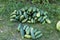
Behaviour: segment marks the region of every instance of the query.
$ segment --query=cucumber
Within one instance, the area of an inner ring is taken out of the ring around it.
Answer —
[[[35,29],[34,32],[35,33],[39,30]]]
[[[44,16],[44,11],[42,10],[40,10],[40,15],[43,16]]]
[[[45,19],[49,17],[47,16],[46,14],[43,18]]]
[[[19,29],[22,37],[23,39],[25,34],[25,32],[24,34],[23,25],[20,23],[18,27],[18,31]]]
[[[42,23],[43,23],[44,20],[43,17],[41,17],[37,20]]]
[[[13,10],[15,11],[11,13],[11,15],[15,15],[17,11],[18,10]]]
[[[40,17],[40,12],[39,12],[35,15],[38,17]]]
[[[20,20],[24,19],[24,15],[21,15],[20,18]]]
[[[9,18],[15,18],[16,16],[17,15],[13,15]]]
[[[46,22],[44,21],[41,23],[44,24]]]
[[[41,37],[43,35],[41,34],[40,34],[36,36],[36,39]]]
[[[24,25],[23,29],[26,30],[26,29],[28,26],[29,25]]]
[[[21,21],[23,22],[21,23],[25,23],[27,20],[28,19],[25,19]]]
[[[17,11],[19,12],[19,15],[23,15],[22,14],[21,10]]]
[[[33,18],[36,20],[37,20],[37,17]]]
[[[32,38],[31,35],[25,35],[25,38]]]
[[[44,15],[47,15],[48,12],[47,13],[45,10]]]
[[[29,34],[29,26],[28,26],[25,31],[26,31],[26,34]]]
[[[26,21],[29,23],[31,23],[31,21]]]
[[[23,13],[25,14],[23,14],[26,19],[28,19],[28,16],[26,12]]]
[[[15,19],[10,19],[10,21],[14,22],[18,21]]]
[[[36,13],[35,14],[34,12],[33,17],[36,17]]]
[[[20,31],[20,28],[23,28],[21,22],[18,26],[17,30]]]
[[[35,31],[35,36],[36,36],[41,33],[41,31],[37,31],[36,33]]]
[[[31,19],[31,23],[34,23],[34,21],[35,20]]]
[[[31,29],[31,33],[32,39],[35,39],[34,31],[32,27]]]
[[[48,19],[46,19],[47,24],[48,23],[50,23],[52,22]]]
[[[19,16],[16,16],[15,19],[18,20],[19,18]]]

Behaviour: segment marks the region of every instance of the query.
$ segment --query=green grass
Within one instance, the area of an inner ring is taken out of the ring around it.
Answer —
[[[0,19],[2,19],[0,22],[0,40],[21,40],[19,39],[26,40],[33,40],[31,39],[22,39],[20,35],[21,34],[16,31],[17,29],[17,27],[19,23],[17,22],[10,22],[10,18],[9,18],[11,13],[16,9],[17,10],[25,6],[35,6],[41,9],[48,11],[48,14],[50,18],[52,23],[50,24],[44,23],[46,24],[35,23],[37,24],[27,24],[35,28],[37,28],[42,31],[43,35],[41,38],[37,39],[38,40],[60,40],[60,31],[59,33],[56,29],[56,24],[60,19],[60,8],[59,4],[51,4],[44,6],[46,5],[39,5],[41,4],[34,5],[27,2],[26,4],[24,3],[22,3],[18,1],[3,1],[5,2],[1,1],[0,0],[1,5],[0,3]],[[25,22],[25,24],[26,24],[26,23]]]

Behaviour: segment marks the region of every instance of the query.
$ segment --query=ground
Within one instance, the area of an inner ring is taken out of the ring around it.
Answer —
[[[0,40],[33,40],[31,39],[25,39],[27,38],[22,39],[20,35],[21,34],[17,32],[17,29],[19,22],[10,22],[10,14],[16,9],[17,10],[25,6],[33,6],[33,4],[28,3],[24,4],[26,3],[22,3],[18,1],[19,2],[13,1],[9,1],[7,2],[0,2]],[[37,39],[38,40],[60,40],[60,32],[56,30],[56,24],[60,19],[60,4],[58,3],[56,4],[49,4],[49,7],[45,7],[41,5],[37,4],[39,5],[34,5],[40,9],[44,9],[42,10],[48,11],[48,14],[50,18],[51,22],[51,24],[46,23],[44,24],[39,23],[33,24],[31,24],[23,23],[26,24],[34,28],[36,28],[42,31],[43,35],[41,38]]]

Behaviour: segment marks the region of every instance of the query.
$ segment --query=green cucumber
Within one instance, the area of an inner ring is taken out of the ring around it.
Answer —
[[[31,23],[31,21],[26,21],[29,23]]]
[[[17,11],[19,12],[19,15],[23,15],[22,14],[21,10]]]
[[[47,24],[48,23],[50,23],[52,22],[48,19],[46,19]]]
[[[15,18],[16,16],[17,15],[13,15],[9,18]]]
[[[11,15],[15,15],[17,11],[18,10],[13,10],[15,11],[11,13]]]
[[[26,30],[26,29],[28,26],[29,25],[24,25],[23,29]]]
[[[41,34],[40,34],[36,36],[36,39],[41,37],[43,35]]]
[[[14,22],[18,21],[15,19],[10,19],[10,21]]]
[[[31,29],[31,33],[32,39],[35,39],[34,31],[32,27]]]
[[[35,29],[34,32],[35,33],[39,30]]]
[[[28,16],[26,12],[23,13],[25,14],[23,14],[26,19],[28,19]]]
[[[28,19],[25,19],[21,21],[23,22],[21,23],[25,23],[27,20]]]
[[[36,13],[35,14],[34,12],[33,17],[36,17]]]
[[[31,19],[31,23],[34,23],[34,21],[35,20]]]
[[[40,12],[39,12],[35,15],[38,17],[40,17]]]
[[[41,17],[37,20],[42,23],[43,23],[44,20],[43,17]]]
[[[19,16],[16,16],[15,19],[18,20],[19,18]]]
[[[26,34],[29,34],[29,26],[28,26],[25,31],[26,31]]]
[[[23,39],[25,34],[25,32],[24,34],[23,25],[20,23],[18,26],[18,31],[19,29],[22,37]]]
[[[42,10],[40,10],[40,15],[43,16],[44,16],[44,11]]]
[[[20,20],[24,19],[24,15],[21,15],[20,18]]]
[[[36,33],[35,31],[35,36],[36,36],[41,33],[41,31],[37,31]]]

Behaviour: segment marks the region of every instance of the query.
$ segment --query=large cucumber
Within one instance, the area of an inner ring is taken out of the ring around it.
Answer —
[[[32,39],[35,39],[34,31],[32,27],[31,29],[31,33]]]
[[[25,34],[23,29],[23,25],[20,23],[18,27],[18,31],[19,29],[20,31],[22,38],[24,38],[24,34]]]

